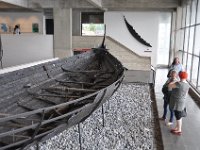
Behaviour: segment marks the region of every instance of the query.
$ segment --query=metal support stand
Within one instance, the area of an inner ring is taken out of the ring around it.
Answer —
[[[78,126],[79,138],[79,140],[80,150],[82,150],[81,135],[80,124],[79,122]]]
[[[3,61],[2,63],[3,55],[3,50],[2,46],[1,35],[0,36],[0,61],[1,69],[3,69]]]
[[[109,110],[110,108],[110,104],[109,99],[105,102],[106,106],[106,110]]]
[[[37,140],[36,145],[36,150],[39,150],[39,142]]]
[[[1,69],[3,69],[3,64],[1,59],[0,61],[1,65]]]
[[[105,126],[104,117],[104,109],[102,104],[102,118],[103,128]]]

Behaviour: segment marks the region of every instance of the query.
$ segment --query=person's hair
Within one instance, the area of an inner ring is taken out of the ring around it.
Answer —
[[[171,73],[170,77],[172,74],[172,73],[176,73],[177,75],[177,71],[175,70],[171,70],[170,75]]]
[[[188,75],[188,73],[184,71],[181,71],[179,74],[179,78],[182,79],[187,79]]]
[[[169,71],[167,75],[168,78],[171,77],[171,76],[173,72],[177,73],[176,70],[172,69],[170,70]]]
[[[175,57],[172,63],[172,65],[175,65],[176,61],[176,59],[180,59],[177,57]],[[179,60],[178,62],[180,63]]]

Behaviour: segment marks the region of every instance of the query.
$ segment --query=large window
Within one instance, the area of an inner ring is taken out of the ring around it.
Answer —
[[[186,1],[182,2],[182,12],[178,11],[177,10],[178,16],[181,16],[181,20],[179,19],[181,26],[177,26],[175,33],[176,39],[176,46],[175,48],[177,52],[178,50],[182,52],[182,63],[189,75],[188,80],[199,92],[200,93],[200,43],[200,0],[193,0],[189,1]]]
[[[103,13],[99,12],[82,12],[81,19],[82,36],[100,36],[104,35],[105,26],[104,25],[104,17]]]
[[[104,35],[104,24],[82,24],[82,36],[89,36],[87,35],[92,36],[100,36]]]

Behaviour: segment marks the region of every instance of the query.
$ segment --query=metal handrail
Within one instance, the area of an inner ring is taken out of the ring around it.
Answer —
[[[156,70],[155,69],[151,64],[151,71],[153,72],[152,83],[154,87],[155,85],[156,72]]]

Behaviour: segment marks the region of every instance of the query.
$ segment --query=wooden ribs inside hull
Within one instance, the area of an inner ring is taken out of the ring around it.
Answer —
[[[0,135],[0,149],[9,149],[22,148],[30,144],[36,140],[42,140],[49,135],[53,136],[54,131],[61,131],[57,129],[64,124],[67,129],[68,128],[84,120],[97,108],[105,102],[108,97],[112,95],[114,91],[118,88],[123,78],[123,72],[124,70],[120,62],[105,50],[101,49],[95,49],[88,52],[75,56],[69,58],[46,63],[1,75],[0,76]]]

